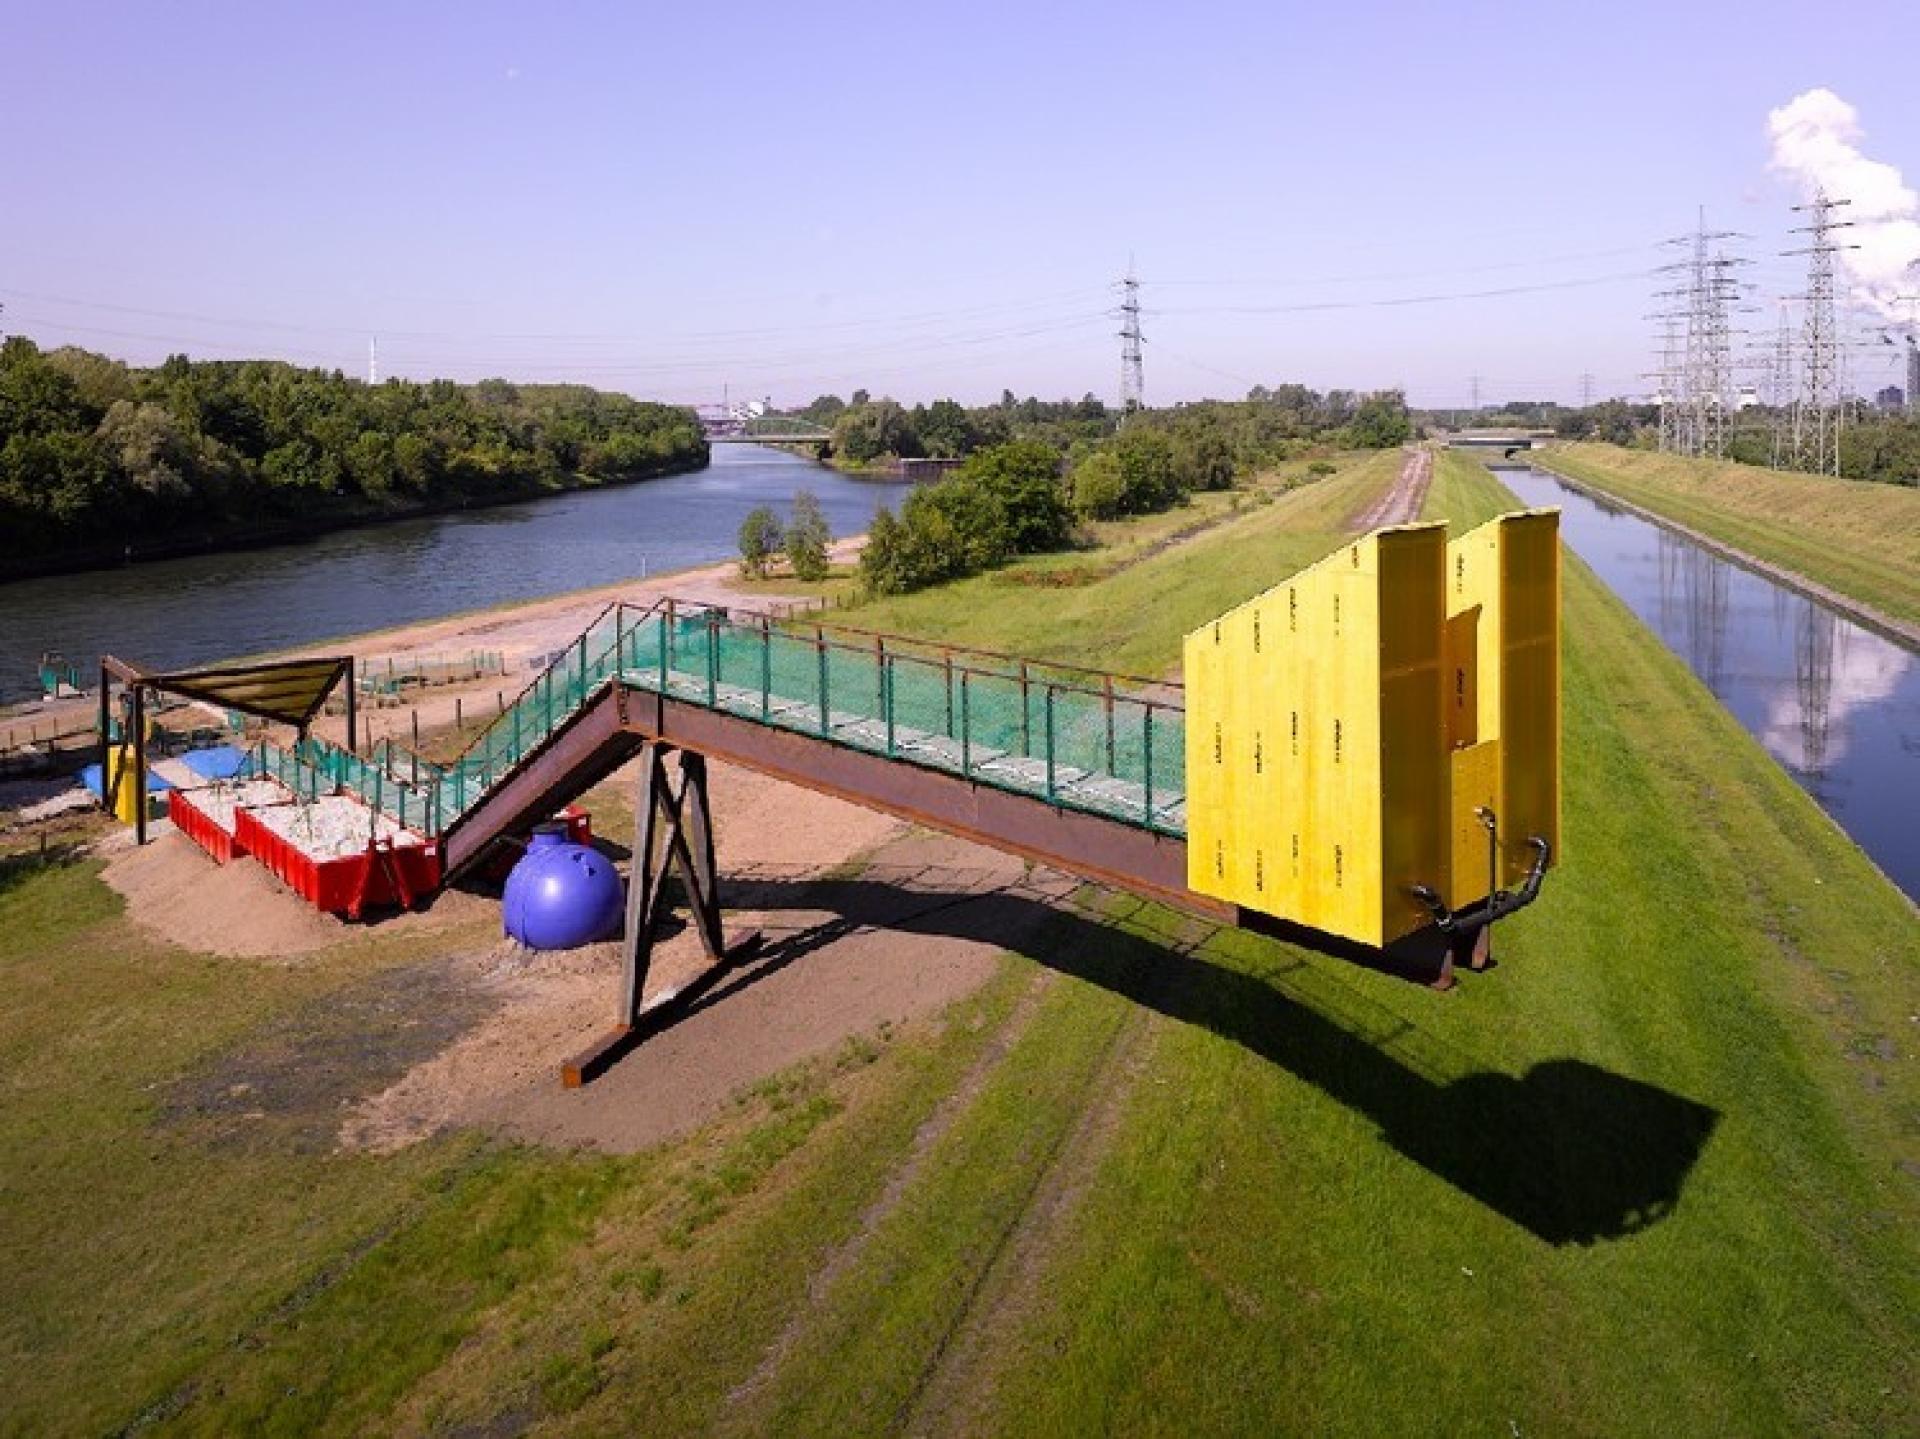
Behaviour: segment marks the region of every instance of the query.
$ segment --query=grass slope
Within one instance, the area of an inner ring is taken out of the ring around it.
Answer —
[[[1181,634],[1260,591],[1282,576],[1331,552],[1348,535],[1348,522],[1396,479],[1402,460],[1400,451],[1383,451],[1354,461],[1332,477],[1282,493],[1270,503],[1258,503],[1190,540],[1158,548],[1187,523],[1184,511],[1150,518],[1145,525],[1101,527],[1102,550],[1091,561],[1084,553],[1037,557],[989,574],[905,596],[862,604],[842,617],[850,624],[1050,660],[1149,675],[1164,673],[1178,658]],[[1225,497],[1205,496],[1212,506]]]
[[[1553,449],[1534,458],[1546,467],[1656,513],[1909,623],[1920,623],[1920,489],[1778,471],[1727,462],[1705,461],[1596,444],[1577,444]]]
[[[330,1070],[327,1045],[303,1038],[432,963],[380,937],[292,966],[212,960],[141,940],[87,866],[0,868],[0,1282],[0,1432],[91,1433],[135,1422],[194,1432],[1080,1433],[1888,1434],[1920,1427],[1920,1089],[1913,1071],[1920,929],[1910,908],[1618,602],[1572,562],[1567,600],[1567,861],[1537,906],[1502,928],[1499,969],[1445,997],[1237,932],[1211,935],[1152,907],[1108,895],[1053,917],[985,989],[940,1019],[875,1036],[759,1085],[703,1133],[633,1158],[545,1152],[456,1137],[383,1158],[339,1154],[274,1084]],[[1263,581],[1316,542],[1265,523],[1278,505],[1077,591],[1049,635],[1112,603],[1199,604]],[[1468,521],[1512,503],[1484,471],[1456,457],[1441,466],[1432,509]],[[999,606],[1000,624],[963,606],[974,641],[1014,646],[1039,630],[1024,606]],[[1165,670],[1188,615],[1151,613],[1133,664]],[[338,1117],[325,1085],[305,1108]],[[261,1090],[227,1099],[244,1072]]]

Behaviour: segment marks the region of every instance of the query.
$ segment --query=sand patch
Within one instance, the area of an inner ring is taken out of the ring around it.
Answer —
[[[448,1127],[475,1126],[539,1142],[628,1152],[693,1128],[717,1114],[742,1087],[877,1028],[937,1011],[986,982],[1002,953],[1045,917],[1042,901],[1072,888],[1072,880],[1032,874],[1021,861],[954,839],[911,831],[897,822],[758,775],[714,766],[712,792],[728,927],[759,926],[768,942],[761,957],[736,969],[697,1009],[580,1091],[561,1088],[558,1067],[612,1024],[618,996],[619,945],[604,944],[562,954],[532,955],[502,944],[477,961],[471,977],[501,1001],[487,1018],[384,1092],[355,1107],[340,1132],[344,1146],[390,1152]],[[684,927],[657,940],[647,991],[650,1000],[680,987],[706,967],[696,933]]]
[[[107,862],[102,878],[126,901],[129,918],[144,931],[169,944],[199,952],[234,958],[289,958],[304,955],[378,931],[381,935],[452,926],[481,912],[489,901],[450,890],[437,897],[429,911],[375,917],[372,924],[351,924],[315,909],[250,858],[220,866],[176,830],[164,825],[144,848],[131,844],[131,830],[117,832],[126,842],[98,847]]]

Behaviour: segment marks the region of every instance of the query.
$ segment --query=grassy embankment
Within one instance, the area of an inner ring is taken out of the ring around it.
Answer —
[[[329,1152],[362,1022],[434,962],[379,935],[299,966],[216,960],[159,947],[132,931],[87,865],[0,875],[0,1075],[0,1258],[10,1302],[0,1314],[0,1429],[97,1432],[150,1413],[193,1431],[493,1429],[769,1432],[1896,1433],[1920,1423],[1914,1040],[1916,922],[1911,910],[1623,607],[1571,563],[1567,607],[1567,867],[1502,935],[1500,969],[1445,997],[1241,934],[1207,936],[1160,912],[1106,899],[1104,922],[1062,915],[949,1016],[879,1036],[763,1084],[702,1135],[632,1158],[548,1153],[459,1136],[383,1158]],[[1291,562],[1334,499],[1331,484],[1090,585],[987,610],[996,579],[887,606],[886,623],[952,622],[981,644],[1048,643],[1056,659],[1107,660],[1109,608],[1132,613],[1135,668],[1166,669],[1180,629]],[[1434,510],[1465,521],[1510,503],[1484,470],[1450,457],[1435,484]]]
[[[1777,471],[1729,462],[1705,461],[1596,444],[1575,444],[1532,457],[1541,465],[1826,587],[1908,625],[1920,625],[1920,488]]]
[[[1245,520],[1283,496],[1294,496],[1278,531],[1302,536],[1288,551],[1316,555],[1335,542],[1326,538],[1321,551],[1311,551],[1318,538],[1342,529],[1361,490],[1370,495],[1392,480],[1400,461],[1398,452],[1346,452],[1333,458],[1338,471],[1326,482],[1312,472],[1311,465],[1327,462],[1320,457],[1281,462],[1230,491],[1195,492],[1184,505],[1160,513],[1080,525],[1083,544],[1072,550],[1033,557],[959,585],[948,585],[894,602],[865,604],[844,622],[869,628],[902,628],[917,620],[925,631],[964,643],[963,634],[938,628],[946,620],[961,621],[983,593],[1003,597],[1002,585],[1053,591],[1090,587],[1225,524]],[[818,582],[801,582],[783,574],[735,583],[744,593],[821,596],[838,608],[861,601],[856,564],[836,565],[832,574]],[[1042,606],[1051,606],[1057,595],[1034,596]],[[1058,635],[1040,640],[1056,646],[1063,642]]]

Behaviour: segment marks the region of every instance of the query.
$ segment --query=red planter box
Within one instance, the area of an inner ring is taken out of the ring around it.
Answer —
[[[175,827],[204,851],[217,863],[223,865],[247,853],[234,834],[230,834],[201,811],[190,799],[191,791],[177,789],[169,796],[169,815]]]
[[[370,850],[323,861],[307,854],[289,840],[263,825],[251,810],[237,812],[235,840],[283,882],[317,908],[327,912],[356,915],[365,909],[390,907],[437,892],[442,881],[439,844],[416,841],[376,854]]]

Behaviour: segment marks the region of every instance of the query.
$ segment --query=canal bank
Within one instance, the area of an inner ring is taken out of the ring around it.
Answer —
[[[1563,540],[1576,553],[1911,900],[1920,896],[1920,739],[1920,655],[1821,596],[1727,557],[1722,546],[1710,546],[1652,516],[1603,499],[1557,475],[1534,467],[1498,467],[1495,476],[1528,505],[1561,507]]]
[[[1796,592],[1836,610],[1860,626],[1873,631],[1909,650],[1920,652],[1920,625],[1915,625],[1784,566],[1772,563],[1704,532],[1623,497],[1589,481],[1573,475],[1555,464],[1551,451],[1535,454],[1531,466],[1547,473],[1565,487],[1598,502],[1626,512],[1682,536],[1698,546]]]
[[[629,486],[580,491],[509,507],[447,514],[328,534],[304,544],[190,557],[108,571],[49,577],[0,585],[0,702],[32,698],[40,654],[53,650],[84,669],[105,651],[169,668],[292,648],[601,587],[726,560],[736,552],[738,524],[749,510],[765,504],[784,517],[800,489],[815,493],[836,536],[865,532],[877,507],[895,505],[908,485],[845,478],[809,460],[757,446],[722,446],[707,469]]]

